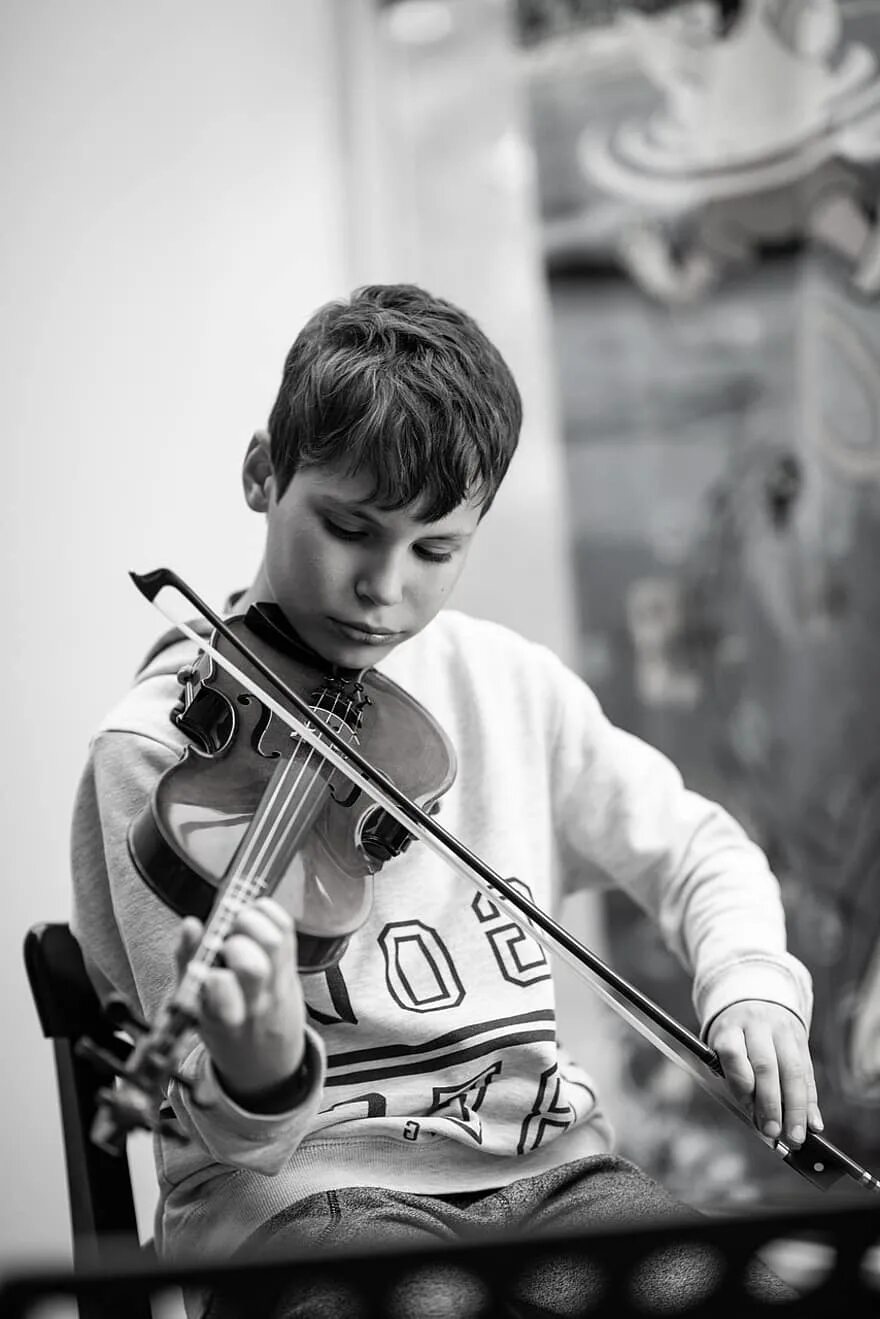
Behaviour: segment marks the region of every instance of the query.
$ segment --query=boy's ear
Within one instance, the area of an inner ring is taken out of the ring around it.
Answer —
[[[274,488],[274,473],[271,460],[269,435],[265,430],[255,432],[248,446],[243,464],[242,475],[243,490],[247,504],[252,510],[263,513],[268,511],[271,494]]]

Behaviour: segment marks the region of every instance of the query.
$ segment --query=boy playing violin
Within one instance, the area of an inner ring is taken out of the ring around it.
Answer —
[[[446,607],[471,545],[514,454],[522,421],[519,392],[500,354],[465,312],[411,285],[367,287],[316,312],[293,343],[267,429],[252,438],[242,468],[245,500],[266,521],[265,551],[253,582],[229,609],[236,615],[261,602],[277,606],[301,643],[328,665],[359,671],[378,667],[432,712],[455,748],[459,768],[439,810],[443,825],[500,874],[515,874],[538,906],[551,910],[575,886],[619,885],[653,918],[694,977],[694,1002],[703,1036],[720,1056],[728,1082],[763,1132],[797,1146],[821,1124],[807,1039],[812,997],[808,972],[787,952],[779,889],[763,854],[721,808],[688,790],[667,758],[607,721],[590,689],[546,648]],[[189,1089],[172,1081],[166,1115],[189,1142],[157,1138],[158,1244],[171,1257],[331,1247],[435,1243],[506,1229],[550,1234],[682,1212],[662,1188],[613,1151],[613,1134],[588,1075],[558,1046],[551,970],[539,945],[418,841],[379,871],[371,910],[337,966],[321,974],[298,975],[294,921],[277,898],[262,897],[241,913],[202,989],[199,1026],[182,1069],[208,1107],[197,1106]],[[73,827],[74,927],[98,990],[120,994],[150,1021],[201,940],[199,920],[179,917],[144,880],[129,847],[129,827],[188,741],[171,716],[180,696],[179,670],[197,655],[185,637],[155,655],[95,736],[78,796]],[[512,1315],[565,1314],[580,1282],[552,1265],[510,1287]],[[685,1254],[669,1258],[645,1286],[669,1302],[699,1285],[698,1266]],[[328,1292],[266,1300],[265,1315],[345,1315],[344,1297]],[[226,1316],[223,1299],[214,1295],[191,1313]]]

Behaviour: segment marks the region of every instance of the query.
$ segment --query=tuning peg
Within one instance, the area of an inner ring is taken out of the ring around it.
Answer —
[[[74,1050],[77,1055],[90,1061],[114,1076],[122,1076],[124,1071],[124,1060],[103,1047],[96,1045],[90,1038],[84,1037],[76,1042]]]
[[[96,1097],[96,1110],[90,1134],[93,1143],[108,1153],[119,1154],[123,1151],[127,1136],[137,1130],[156,1130],[157,1123],[149,1097],[124,1081],[120,1086],[98,1090]]]
[[[108,1021],[114,1029],[124,1029],[131,1028],[140,1034],[145,1033],[148,1029],[147,1023],[133,1011],[128,1002],[120,996],[112,995],[104,1005],[104,1014]]]

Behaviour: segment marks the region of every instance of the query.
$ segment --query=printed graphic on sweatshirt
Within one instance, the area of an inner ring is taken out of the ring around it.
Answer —
[[[502,977],[510,983],[525,987],[551,978],[551,972],[544,952],[540,945],[514,921],[500,910],[484,893],[478,892],[473,901],[472,908],[487,939]],[[507,880],[513,888],[531,900],[532,895],[528,885],[515,877]]]
[[[438,1114],[447,1118],[474,1140],[478,1144],[482,1144],[483,1136],[482,1123],[478,1114],[491,1083],[502,1072],[502,1061],[496,1061],[463,1084],[448,1086],[438,1086],[433,1088],[433,1102],[425,1116],[433,1116]]]
[[[408,1011],[423,1012],[441,1011],[458,1006],[465,997],[465,990],[447,946],[436,930],[418,920],[388,922],[377,939],[385,960],[386,982],[390,995],[398,1005]]]
[[[383,1091],[383,1082],[391,1083],[402,1078],[433,1077],[445,1070],[489,1056],[502,1057],[506,1050],[520,1050],[531,1045],[556,1047],[555,1013],[552,1008],[472,1024],[416,1044],[407,1044],[402,1041],[369,1048],[352,1050],[328,1055],[325,1088],[347,1086],[368,1087]]]
[[[322,1114],[335,1113],[340,1120],[354,1120],[366,1118],[386,1117],[387,1103],[385,1096],[376,1092],[369,1092],[337,1103],[321,1110]]]
[[[442,1012],[458,1007],[468,995],[467,971],[457,966],[449,945],[436,928],[417,918],[388,922],[375,940],[384,960],[385,982],[390,998],[404,1011],[420,1013]],[[470,905],[502,980],[525,990],[552,977],[546,956],[540,945],[487,896],[478,891]],[[324,973],[307,977],[307,1010],[310,1018],[321,1027],[358,1023],[358,1015],[340,964]],[[517,878],[507,881],[525,897],[533,897],[527,884]]]
[[[548,1134],[559,1135],[577,1120],[577,1113],[572,1103],[562,1097],[563,1087],[568,1091],[569,1084],[560,1071],[558,1064],[554,1064],[541,1075],[532,1111],[526,1117],[522,1125],[520,1140],[516,1152],[521,1155],[537,1149],[545,1140]]]
[[[312,1020],[323,1026],[338,1024],[356,1024],[358,1019],[355,1013],[341,967],[337,965],[322,973],[309,975],[305,991],[307,998],[317,998],[321,1003],[321,1007],[310,1001],[306,1002],[307,1013]]]
[[[529,1153],[566,1131],[595,1108],[595,1095],[585,1080],[549,1060],[556,1044],[552,1012],[525,1014],[508,1022],[490,1021],[431,1039],[421,1044],[344,1052],[328,1058],[327,1093],[335,1087],[351,1087],[356,1093],[321,1110],[330,1123],[369,1118],[399,1118],[405,1123],[400,1132],[406,1141],[439,1135],[435,1119],[441,1119],[478,1146],[501,1139],[519,1154]],[[535,1073],[528,1066],[529,1046],[534,1046]],[[482,1058],[484,1063],[463,1069],[460,1064]],[[438,1083],[438,1073],[448,1076],[447,1084]]]

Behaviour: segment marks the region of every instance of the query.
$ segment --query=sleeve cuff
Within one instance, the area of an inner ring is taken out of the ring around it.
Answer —
[[[205,1102],[240,1119],[243,1124],[256,1123],[264,1132],[266,1124],[280,1123],[284,1124],[310,1106],[313,1100],[320,1097],[323,1086],[325,1063],[322,1045],[319,1037],[307,1027],[305,1033],[305,1050],[297,1075],[303,1074],[307,1082],[298,1093],[289,1107],[279,1112],[260,1112],[244,1108],[226,1092],[210,1058],[206,1054]]]
[[[307,1026],[305,1036],[306,1051],[303,1062],[309,1077],[309,1086],[297,1103],[286,1111],[278,1113],[259,1113],[248,1111],[227,1095],[220,1083],[206,1050],[199,1089],[199,1105],[197,1109],[183,1097],[189,1119],[209,1153],[219,1162],[238,1167],[248,1167],[271,1176],[279,1171],[308,1133],[321,1104],[326,1066],[324,1050],[319,1036]]]
[[[809,1032],[812,1012],[812,989],[810,977],[805,968],[793,956],[785,955],[784,959],[769,961],[759,957],[743,957],[734,965],[718,972],[705,983],[694,985],[694,1003],[700,1025],[700,1037],[705,1040],[709,1028],[719,1013],[736,1002],[758,1000],[776,1003],[788,1009],[801,1020]]]

